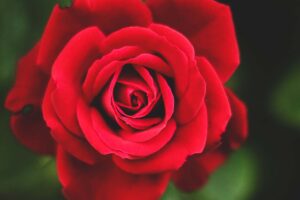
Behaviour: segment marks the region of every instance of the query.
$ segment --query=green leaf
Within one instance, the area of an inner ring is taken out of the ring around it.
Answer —
[[[271,111],[274,112],[276,117],[287,124],[293,126],[297,128],[300,128],[300,63],[299,63],[292,68],[291,69],[287,75],[282,79],[271,97]]]
[[[250,199],[255,190],[257,186],[258,180],[258,169],[256,157],[254,155],[249,149],[242,149],[242,150],[235,152],[225,164],[211,176],[206,186],[200,190],[192,193],[183,193],[176,189],[172,183],[169,187],[162,200],[187,200],[185,199],[194,200],[245,200]]]
[[[58,0],[59,6],[62,8],[66,8],[71,7],[72,3],[72,0]]]

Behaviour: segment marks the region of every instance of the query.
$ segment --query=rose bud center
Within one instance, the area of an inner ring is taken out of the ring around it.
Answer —
[[[142,108],[147,105],[148,102],[146,93],[140,90],[121,84],[117,84],[117,85],[114,91],[114,97],[117,105],[127,114],[133,114],[135,113]]]

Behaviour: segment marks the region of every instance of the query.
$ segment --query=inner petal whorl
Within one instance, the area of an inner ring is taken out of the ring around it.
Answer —
[[[114,99],[118,107],[123,110],[126,114],[131,115],[135,113],[142,108],[147,105],[148,102],[146,93],[140,90],[138,90],[129,86],[128,86],[121,84],[117,84],[114,90]]]

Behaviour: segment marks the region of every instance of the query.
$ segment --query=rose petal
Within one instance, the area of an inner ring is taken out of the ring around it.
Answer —
[[[66,129],[61,123],[61,122],[56,114],[51,101],[51,94],[54,88],[54,84],[52,80],[51,79],[48,85],[42,106],[43,116],[47,124],[47,125],[51,130],[51,134],[56,141],[66,149],[69,153],[73,155],[77,158],[87,163],[93,163],[97,160],[98,156],[98,153],[93,149],[91,147],[83,138],[78,137],[72,133],[67,130]]]
[[[160,133],[160,135],[155,138],[147,143],[136,143],[125,140],[119,137],[108,127],[107,123],[100,115],[98,111],[93,108],[89,108],[86,103],[81,100],[78,105],[78,117],[79,123],[87,139],[92,146],[100,153],[105,155],[113,153],[121,157],[126,158],[133,159],[140,156],[145,156],[145,155],[154,153],[156,151],[169,141],[173,134],[176,127],[176,125],[172,119],[165,129],[165,130]]]
[[[168,25],[186,35],[190,40],[194,46],[197,55],[207,57],[211,63],[212,63],[221,79],[224,82],[228,80],[239,64],[239,53],[232,17],[231,12],[229,7],[214,0],[149,0],[146,2],[153,14],[154,21]]]
[[[47,24],[41,39],[41,48],[37,58],[37,62],[41,70],[42,70],[46,73],[51,74],[52,65],[59,53],[64,47],[66,44],[72,37],[74,35],[87,25],[81,20],[79,20],[74,11],[74,9],[61,9],[57,4],[53,10]]]
[[[152,30],[160,35],[165,37],[169,42],[175,45],[181,49],[189,58],[190,60],[194,60],[195,58],[195,51],[193,46],[187,38],[179,32],[178,32],[171,28],[165,25],[159,24],[152,24],[148,27]]]
[[[166,126],[159,135],[146,142],[142,143],[138,143],[130,141],[125,140],[114,133],[107,125],[104,119],[99,115],[97,111],[92,110],[91,115],[93,125],[98,135],[104,143],[112,149],[115,150],[117,155],[119,151],[135,157],[141,157],[148,156],[156,152],[164,146],[172,137],[176,128],[176,123],[171,119]],[[123,155],[118,155],[121,156]]]
[[[91,25],[96,25],[107,35],[115,31],[127,26],[147,26],[151,23],[152,19],[151,13],[148,8],[144,3],[139,0],[127,0],[125,4],[123,0],[74,0],[73,6],[76,11],[78,10],[79,17],[83,20],[88,22]]]
[[[103,34],[95,27],[91,27],[84,30],[74,36],[66,46],[60,54],[56,60],[53,66],[52,73],[52,77],[56,87],[51,96],[55,111],[57,115],[67,129],[78,136],[82,135],[76,116],[76,107],[78,100],[81,96],[81,81],[84,77],[85,74],[92,63],[99,55],[99,49],[103,38]]]
[[[5,107],[15,114],[11,118],[11,126],[14,133],[21,143],[32,150],[42,154],[51,154],[55,152],[55,144],[43,119],[40,109],[41,103],[49,77],[47,75],[40,71],[36,64],[36,57],[39,50],[39,44],[37,44],[31,51],[18,62],[18,66],[15,84],[7,96],[5,103]],[[27,106],[30,109],[28,113],[24,113]]]
[[[180,97],[185,91],[187,87],[188,81],[188,75],[190,63],[187,57],[182,50],[178,47],[172,44],[163,36],[161,36],[149,29],[140,27],[128,27],[115,32],[108,36],[103,43],[103,51],[108,52],[113,49],[128,45],[139,46],[144,49],[155,53],[159,53],[166,61],[173,70],[174,77],[176,88],[176,95]]]
[[[178,170],[184,163],[187,157],[194,154],[202,152],[205,146],[206,139],[207,133],[207,115],[206,108],[204,105],[197,117],[192,121],[184,126],[178,128],[173,138],[165,147],[155,154],[143,159],[139,160],[133,160],[123,159],[117,156],[113,156],[114,162],[122,169],[130,173],[138,174],[149,173],[158,173],[163,171],[174,170]]]
[[[183,96],[178,99],[175,116],[176,117],[176,121],[181,124],[185,124],[192,120],[198,113],[202,106],[204,102],[204,98],[206,93],[206,84],[204,79],[200,73],[197,67],[195,65],[195,68],[191,68],[189,80],[190,80],[188,87],[186,91]]]
[[[173,76],[173,72],[172,69],[163,59],[156,55],[148,53],[143,53],[133,58],[128,61],[129,63],[143,66],[143,67],[151,69],[162,74],[166,76],[171,77]]]
[[[125,5],[121,0],[103,0],[99,1],[81,0],[75,0],[70,8],[65,8],[63,9],[56,5],[53,11],[43,34],[41,41],[41,49],[38,56],[38,63],[45,72],[50,73],[52,65],[57,56],[66,44],[76,33],[85,28],[91,26],[96,26],[105,33],[107,34],[126,26],[146,26],[151,23],[151,14],[147,7],[143,3],[138,0],[127,0]]]
[[[59,178],[64,188],[64,193],[66,198],[74,200],[83,200],[81,199],[97,200],[101,199],[106,200],[116,199],[135,200],[143,199],[148,200],[159,199],[164,192],[168,184],[170,176],[170,173],[166,173],[146,175],[135,175],[127,173],[121,170],[113,164],[110,158],[104,158],[97,164],[92,166],[86,165],[67,154],[63,149],[59,148],[57,159],[57,165]]]
[[[122,120],[133,128],[137,130],[146,130],[156,125],[162,121],[162,119],[158,117],[154,118],[155,117],[151,118],[137,119],[133,119],[126,117],[121,117]],[[135,132],[131,134],[140,134],[137,132]]]
[[[55,154],[56,146],[53,139],[50,134],[50,130],[47,127],[43,119],[41,112],[38,108],[32,108],[33,110],[26,114],[18,114],[11,117],[11,125],[13,132],[19,141],[24,145],[30,149],[38,153],[45,154]]]
[[[239,148],[241,144],[245,141],[248,135],[248,126],[247,113],[247,109],[243,102],[240,100],[238,98],[231,90],[227,89],[226,91],[228,96],[232,111],[232,116],[228,124],[227,129],[225,135],[229,136],[228,137],[228,141],[230,148],[234,150]]]
[[[145,82],[135,75],[131,73],[129,74],[124,74],[122,73],[120,77],[119,77],[117,82],[121,84],[127,88],[131,88],[133,90],[138,90],[142,91],[146,93],[150,93],[148,91],[149,89]]]
[[[147,105],[146,105],[137,112],[131,115],[130,114],[130,118],[141,118],[145,117],[152,111],[154,107],[160,99],[161,95],[158,89],[156,82],[153,78],[151,74],[145,67],[139,66],[133,66],[137,73],[138,79],[139,80],[140,80],[138,84],[140,86],[135,85],[136,88],[142,91],[146,94],[147,98]],[[117,81],[125,84],[130,80],[125,80],[131,78],[127,77],[123,80],[122,80]],[[122,112],[123,115],[128,117],[127,113]],[[142,58],[139,56],[135,58],[134,59],[138,58]],[[127,61],[131,63],[131,59]],[[146,54],[141,54],[144,55]]]
[[[79,102],[77,108],[77,115],[80,126],[84,133],[87,140],[92,147],[97,150],[100,154],[107,155],[113,153],[113,150],[112,150],[103,142],[94,128],[92,122],[91,117],[91,113],[94,108],[90,108],[83,100],[79,100]],[[125,157],[128,154],[123,154],[121,155]],[[123,152],[119,152],[120,155]]]
[[[231,116],[231,110],[229,102],[223,85],[219,78],[214,69],[206,59],[202,57],[198,57],[197,59],[199,70],[206,82],[206,94],[205,103],[207,107],[208,117],[208,129],[207,148],[211,147],[218,144],[221,140],[221,136],[224,132],[226,128],[228,122]]]
[[[27,54],[19,60],[18,65],[16,76],[16,81],[13,87],[10,91],[6,99],[5,103],[5,107],[12,112],[16,113],[22,110],[24,106],[28,105],[32,105],[39,106],[41,103],[49,78],[50,77],[39,70],[36,64],[36,57],[39,50],[39,44],[35,44],[37,45]]]
[[[217,168],[221,166],[226,159],[227,159],[230,152],[227,146],[228,144],[231,149],[237,149],[245,139],[247,136],[247,126],[246,109],[243,103],[228,89],[226,91],[228,95],[232,110],[232,117],[228,125],[226,133],[223,135],[226,135],[223,143],[217,148],[202,155],[197,155],[190,157],[184,165],[173,176],[173,180],[176,186],[183,191],[190,192],[200,188],[208,181],[209,177]]]
[[[114,63],[124,60],[126,60],[139,54],[144,52],[143,50],[137,47],[133,46],[126,46],[120,48],[114,49],[108,54],[105,55],[100,59],[94,62],[94,63],[90,68],[84,81],[82,89],[85,96],[88,101],[92,101],[95,96],[99,94],[100,89],[105,85],[110,76],[104,74],[109,73],[115,72],[114,68],[108,67],[115,65]],[[95,80],[97,79],[98,76],[99,81],[101,81],[96,84],[95,85]]]
[[[103,81],[107,79],[103,78],[109,76],[109,74],[105,74],[106,69],[111,68],[116,70],[109,84],[102,92],[100,99],[101,103],[103,109],[106,113],[109,116],[114,120],[115,120],[120,127],[126,130],[132,130],[132,128],[123,121],[120,119],[120,115],[113,100],[113,94],[116,83],[119,76],[122,70],[122,66],[126,63],[117,61],[114,61],[107,66],[107,67],[100,71],[100,72],[95,81],[94,86],[94,93],[96,94],[98,90],[101,90],[101,85],[105,83],[106,82]]]
[[[202,155],[198,155],[190,157],[185,163],[178,171],[173,174],[173,180],[176,186],[177,187],[182,190],[186,192],[190,192],[195,190],[201,187],[207,182],[210,175],[212,173],[227,159],[228,155],[227,153],[217,150]]]
[[[161,131],[165,128],[167,123],[171,118],[173,116],[174,108],[174,101],[175,101],[173,96],[172,91],[166,80],[161,75],[157,74],[157,78],[158,84],[160,88],[164,105],[164,117],[162,121],[157,125],[153,127],[139,132],[135,132],[123,131],[122,130],[119,132],[122,137],[127,140],[134,142],[144,142],[150,140],[155,137],[159,134],[161,134]]]

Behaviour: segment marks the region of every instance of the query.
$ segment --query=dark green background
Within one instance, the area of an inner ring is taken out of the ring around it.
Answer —
[[[264,200],[268,199],[277,200],[285,199],[292,200],[300,199],[300,106],[300,0],[274,0],[270,1],[254,0],[248,1],[234,0],[232,1],[222,1],[231,5],[241,50],[242,64],[234,76],[230,84],[248,106],[250,125],[250,136],[246,144],[241,150],[234,153],[226,164],[212,176],[208,184],[202,190],[192,194],[185,194],[178,192],[172,184],[163,198],[169,200],[201,199],[206,200]],[[55,171],[55,164],[52,158],[37,156],[19,144],[10,132],[8,114],[1,105],[0,112],[0,200],[27,199],[43,199],[47,200],[62,199]],[[16,0],[0,0],[0,104],[3,105],[4,99],[13,81],[16,61],[30,49],[40,36],[53,6],[56,0],[28,0],[24,1]]]

